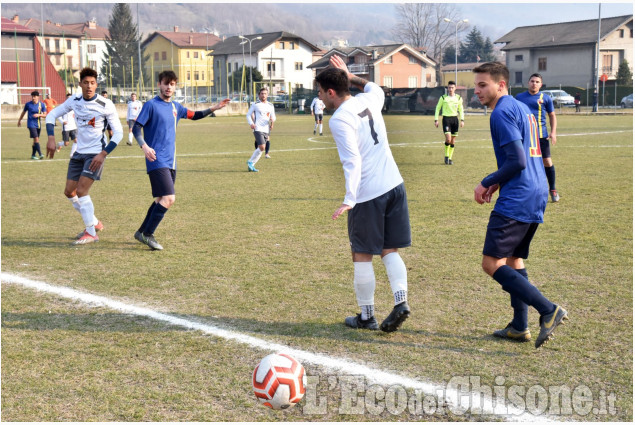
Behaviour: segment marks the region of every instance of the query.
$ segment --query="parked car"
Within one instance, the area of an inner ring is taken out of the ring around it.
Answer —
[[[574,97],[569,94],[563,90],[545,90],[540,91],[550,96],[553,101],[554,107],[565,106],[574,106]]]
[[[274,98],[267,99],[274,105],[274,108],[283,109],[288,108],[288,95],[276,95],[272,97]],[[298,102],[292,98],[291,105],[292,108],[294,109],[298,107]]]
[[[631,94],[622,98],[620,104],[621,108],[633,108],[633,94]]]

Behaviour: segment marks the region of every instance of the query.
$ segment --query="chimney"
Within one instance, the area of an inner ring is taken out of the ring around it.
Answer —
[[[48,24],[52,24],[53,23],[49,20],[46,20],[47,25]]]
[[[18,16],[17,14],[13,16],[12,21],[15,23],[19,23],[19,14]]]
[[[179,32],[179,26],[174,26],[174,32]]]
[[[192,45],[193,45],[193,36],[191,35],[189,35],[189,44]]]
[[[91,29],[96,29],[96,18],[92,18],[88,23],[88,28]]]

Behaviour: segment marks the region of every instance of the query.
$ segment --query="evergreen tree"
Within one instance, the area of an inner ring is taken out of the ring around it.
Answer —
[[[263,77],[257,68],[253,67],[245,66],[245,85],[242,89],[247,93],[249,92],[250,76],[250,67],[251,69],[251,74],[253,78],[253,81],[258,82],[263,81]],[[233,82],[232,91],[240,91],[241,87],[242,75],[243,71],[241,66],[237,70],[230,74],[229,78],[230,86]]]
[[[455,52],[455,46],[453,45],[448,45],[445,49],[443,53],[442,61],[443,65],[454,64],[456,59]]]
[[[125,81],[126,87],[133,87],[140,83],[140,78],[143,78],[144,83],[148,81],[143,68],[144,64],[149,58],[142,50],[141,67],[139,63],[138,44],[140,40],[140,36],[137,25],[134,23],[131,11],[129,5],[125,3],[117,3],[113,7],[108,26],[109,34],[106,39],[106,51],[101,71],[101,75],[105,76],[105,82],[108,86],[112,82],[112,86],[123,86]],[[131,76],[131,67],[133,72]]]
[[[631,71],[627,60],[625,58],[620,64],[616,77],[616,81],[618,85],[627,86],[633,86],[633,75]]]
[[[475,26],[470,33],[466,37],[465,43],[460,43],[459,56],[459,62],[462,63],[483,62],[487,62],[495,60],[493,45],[489,37],[484,39],[482,34]]]

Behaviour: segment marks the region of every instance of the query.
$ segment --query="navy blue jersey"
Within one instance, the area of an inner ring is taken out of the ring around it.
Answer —
[[[177,123],[182,118],[190,118],[187,113],[194,114],[177,102],[167,102],[157,96],[144,104],[136,120],[139,124],[143,126],[144,138],[149,147],[155,150],[156,156],[156,160],[151,162],[146,158],[147,172],[160,168],[176,169],[176,148],[175,144]]]
[[[538,92],[537,94],[533,95],[527,91],[516,95],[516,99],[528,106],[529,110],[534,114],[538,122],[539,128],[539,138],[546,138],[550,136],[547,130],[546,120],[546,116],[554,110],[553,102],[550,96],[542,92]]]
[[[516,100],[512,96],[506,95],[499,99],[490,117],[490,123],[493,145],[498,167],[502,166],[506,159],[506,155],[502,146],[521,139],[527,160],[527,167],[501,186],[500,193],[493,210],[507,217],[526,223],[542,223],[548,197],[548,190],[538,136],[538,126],[535,118],[526,105]]]
[[[26,103],[23,110],[27,112],[27,128],[40,128],[40,117],[33,117],[34,114],[40,114],[48,112],[44,103],[39,101],[36,103],[31,102]]]

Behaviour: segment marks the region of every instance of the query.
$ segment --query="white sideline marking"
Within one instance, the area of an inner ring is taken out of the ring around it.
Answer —
[[[558,420],[547,416],[533,415],[526,411],[510,406],[506,406],[508,415],[495,414],[489,407],[493,406],[491,399],[485,399],[483,394],[470,394],[452,391],[445,387],[377,369],[347,360],[309,352],[282,345],[216,326],[201,323],[158,312],[151,309],[121,302],[102,296],[90,294],[66,287],[55,286],[44,282],[33,280],[8,273],[1,272],[0,277],[1,283],[16,284],[31,289],[82,302],[89,305],[106,307],[127,314],[146,317],[173,325],[202,332],[206,334],[247,345],[267,351],[288,353],[302,362],[320,366],[350,375],[364,375],[369,382],[380,384],[384,386],[399,385],[417,390],[421,390],[424,394],[438,397],[438,390],[445,391],[445,397],[448,405],[461,406],[457,402],[461,399],[469,396],[471,400],[476,399],[486,401],[483,405],[483,415],[492,415],[497,418],[505,419],[511,421],[553,421]]]
[[[305,140],[311,143],[320,143],[332,145],[331,147],[317,148],[276,149],[276,152],[293,152],[310,151],[330,149],[336,149],[335,141],[319,141],[310,137]],[[197,154],[177,154],[176,158],[191,157],[200,157],[222,155],[248,155],[254,152],[250,151],[216,152],[209,152]],[[442,144],[443,140],[433,140],[435,141],[421,142],[389,143],[391,147],[418,147]],[[26,160],[3,160],[1,164],[36,163],[68,162],[69,158],[66,157],[62,159]],[[586,133],[558,134],[558,138],[576,136],[606,135],[619,133],[632,132],[632,130],[617,130],[613,131]],[[584,145],[564,146],[560,144],[559,147],[572,148],[632,148],[632,145],[610,145],[592,146]],[[108,156],[109,160],[120,159],[131,159],[144,160],[144,155],[127,155],[125,156]],[[491,141],[490,137],[481,139],[467,139],[459,140],[463,143],[468,142],[474,142]],[[469,146],[462,146],[463,149]]]

